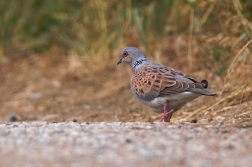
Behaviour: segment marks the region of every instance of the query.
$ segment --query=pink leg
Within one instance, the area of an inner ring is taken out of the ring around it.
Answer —
[[[164,112],[162,117],[160,121],[160,122],[164,121],[165,122],[170,122],[171,116],[172,118],[173,110],[169,111],[169,109],[168,102],[165,102],[164,105]]]

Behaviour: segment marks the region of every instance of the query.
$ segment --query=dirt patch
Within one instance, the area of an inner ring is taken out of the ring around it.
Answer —
[[[99,121],[139,121],[150,122],[159,120],[162,114],[157,114],[147,110],[143,105],[138,102],[130,91],[129,82],[132,73],[132,69],[125,65],[117,67],[116,63],[112,66],[101,71],[95,72],[90,74],[81,68],[72,70],[68,57],[51,57],[25,56],[18,59],[9,60],[2,64],[1,68],[0,83],[0,91],[2,95],[0,98],[1,121],[8,121],[15,117],[20,121],[24,121],[39,120],[56,122],[61,121],[76,121],[80,122]],[[252,116],[251,112],[252,110],[252,89],[250,85],[233,91],[226,90],[225,95],[216,97],[201,97],[189,103],[174,115],[171,122],[180,122],[186,121],[198,123],[213,123],[232,124],[235,126],[251,126]],[[210,88],[220,95],[222,81],[213,76],[209,78]],[[197,79],[204,79],[204,72],[194,71],[191,76],[198,76]]]

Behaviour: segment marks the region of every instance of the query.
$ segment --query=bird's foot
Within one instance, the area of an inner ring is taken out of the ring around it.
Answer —
[[[171,116],[172,118],[173,111],[168,112],[164,113],[161,119],[160,118],[160,122],[170,122]]]
[[[161,119],[160,118],[160,122],[170,122],[170,119],[168,119],[168,113],[164,113]]]
[[[168,102],[165,102],[164,105],[164,113],[160,121],[161,122],[170,122],[171,116],[172,118],[173,110],[169,111],[168,106]]]

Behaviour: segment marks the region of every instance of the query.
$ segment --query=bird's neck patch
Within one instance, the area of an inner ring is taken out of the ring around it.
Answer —
[[[135,69],[142,64],[144,64],[142,63],[148,60],[148,58],[144,57],[142,58],[141,58],[137,60],[133,63],[133,66]]]

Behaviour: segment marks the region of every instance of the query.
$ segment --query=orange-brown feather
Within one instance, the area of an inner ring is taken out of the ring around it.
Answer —
[[[191,77],[185,75],[181,72],[172,68],[163,66],[153,66],[151,67],[147,66],[143,66],[136,70],[132,77],[131,84],[132,89],[139,98],[143,98],[147,100],[151,100],[159,96],[164,96],[170,94],[174,94],[186,91],[189,91],[196,88],[200,88],[201,89],[206,87],[206,82],[202,82],[204,83],[198,82]]]

